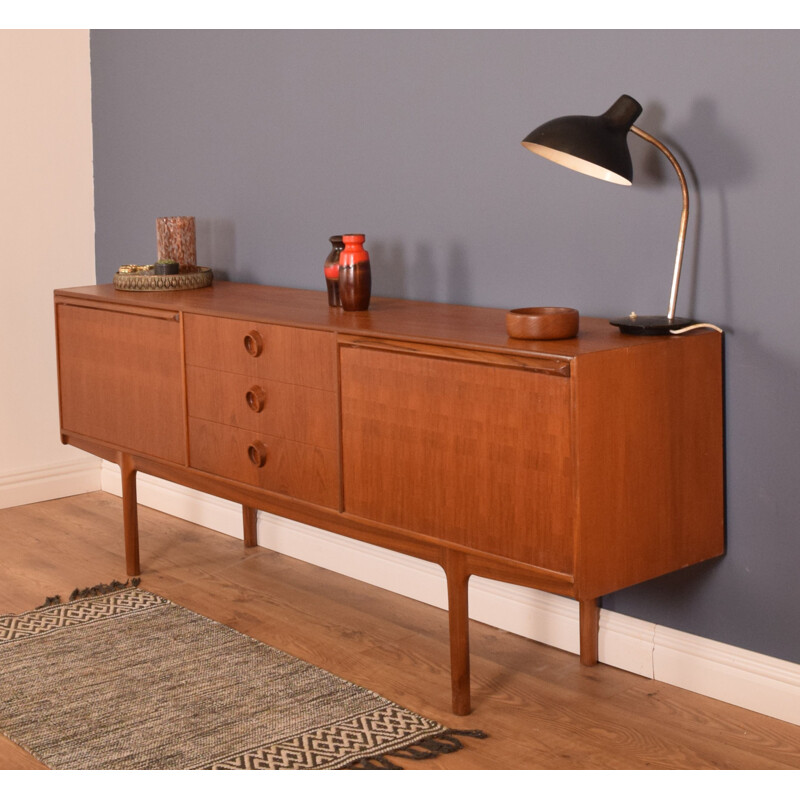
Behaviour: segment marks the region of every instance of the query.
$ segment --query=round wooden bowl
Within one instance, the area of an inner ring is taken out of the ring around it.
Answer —
[[[508,334],[511,338],[546,340],[571,338],[577,335],[579,324],[579,313],[576,309],[560,307],[531,307],[515,309],[508,311],[506,317],[506,326]]]

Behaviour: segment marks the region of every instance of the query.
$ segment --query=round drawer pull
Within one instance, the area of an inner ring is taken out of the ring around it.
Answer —
[[[246,393],[245,398],[248,406],[254,413],[259,413],[264,409],[266,401],[266,392],[259,386],[252,386]]]
[[[244,336],[243,344],[246,350],[252,357],[256,357],[260,356],[263,350],[263,341],[261,336],[258,331],[253,330]]]
[[[258,468],[262,467],[266,464],[267,458],[267,447],[260,441],[254,441],[248,448],[248,457],[252,464]]]

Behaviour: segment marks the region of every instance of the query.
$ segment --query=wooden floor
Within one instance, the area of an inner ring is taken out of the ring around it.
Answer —
[[[400,761],[405,769],[444,770],[615,769],[795,769],[800,767],[800,728],[607,666],[581,667],[578,657],[478,623],[471,623],[473,713],[466,718],[450,715],[446,612],[261,548],[244,549],[241,541],[142,507],[140,513],[143,587],[338,674],[449,726],[484,729],[490,738],[468,741],[463,751],[425,762]],[[17,613],[39,606],[47,596],[117,579],[124,580],[121,502],[116,497],[100,492],[0,511],[0,613]],[[16,745],[0,736],[0,769],[40,769],[41,765]]]

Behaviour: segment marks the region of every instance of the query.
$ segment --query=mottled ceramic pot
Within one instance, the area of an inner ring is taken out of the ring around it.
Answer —
[[[343,236],[344,248],[340,255],[339,264],[339,290],[342,308],[347,311],[362,311],[368,309],[371,295],[371,270],[369,256],[363,245],[366,237],[362,234],[348,234]]]
[[[166,217],[157,219],[157,243],[158,261],[166,261],[173,260],[179,263],[181,270],[196,265],[196,248],[195,217]]]
[[[329,305],[333,307],[337,307],[341,305],[340,301],[339,284],[339,261],[344,245],[341,235],[336,235],[329,238],[332,248],[324,264],[324,272],[327,288]]]

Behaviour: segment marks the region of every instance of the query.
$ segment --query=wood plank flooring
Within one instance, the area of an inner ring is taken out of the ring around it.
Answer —
[[[461,718],[450,714],[446,612],[261,548],[244,549],[241,541],[140,506],[142,587],[284,650],[455,728],[483,728],[490,736],[484,741],[467,740],[463,751],[433,760],[400,762],[405,769],[434,770],[668,769],[683,770],[783,770],[800,768],[800,727],[602,665],[584,668],[575,656],[478,623],[471,623],[473,714]],[[0,511],[0,613],[18,613],[40,605],[46,597],[116,579],[125,580],[120,499],[98,492]],[[42,769],[41,763],[0,735],[0,769]]]

